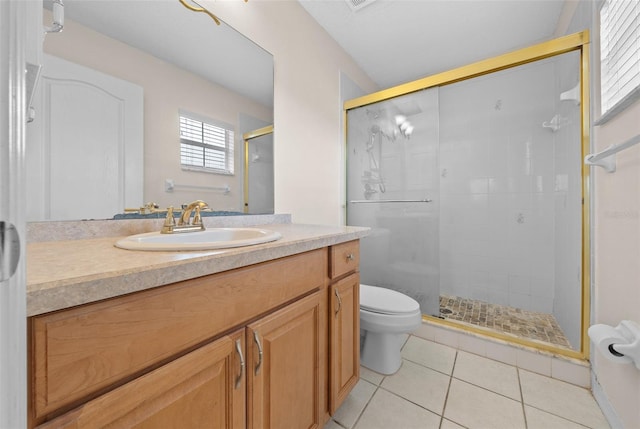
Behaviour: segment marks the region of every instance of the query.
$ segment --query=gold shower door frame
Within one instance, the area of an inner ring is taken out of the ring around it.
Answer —
[[[243,134],[244,148],[244,184],[243,188],[244,197],[243,212],[248,214],[249,206],[249,144],[250,140],[270,134],[274,132],[274,125],[270,125],[265,127],[245,133]]]
[[[442,86],[526,64],[573,51],[580,52],[581,124],[581,160],[589,153],[590,144],[589,69],[590,62],[589,49],[589,30],[565,36],[461,67],[416,80],[344,102],[344,122],[348,128],[347,115],[348,110],[361,107],[411,93],[430,88]],[[549,344],[526,339],[427,315],[423,315],[423,320],[436,324],[453,327],[472,333],[490,337],[552,353],[579,359],[589,359],[589,339],[587,333],[590,314],[591,253],[590,214],[589,166],[582,163],[582,288],[581,341],[580,348],[576,351],[559,347]],[[345,149],[346,147],[346,128],[345,130]]]

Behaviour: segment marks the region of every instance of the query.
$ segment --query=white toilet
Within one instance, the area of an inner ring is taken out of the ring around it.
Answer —
[[[367,368],[382,374],[388,375],[397,372],[401,365],[401,345],[402,335],[413,331],[419,327],[422,321],[422,316],[419,303],[410,297],[394,290],[361,284],[360,289],[360,313],[361,345],[361,364]]]

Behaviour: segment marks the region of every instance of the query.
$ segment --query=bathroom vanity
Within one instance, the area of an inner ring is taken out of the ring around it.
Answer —
[[[366,228],[330,227],[287,224],[267,226],[280,232],[283,238],[277,242],[221,251],[179,252],[135,252],[113,248],[114,237],[29,244],[29,271],[29,427],[112,427],[321,428],[357,382],[359,375],[359,239],[367,234]],[[52,272],[46,281],[47,266]]]

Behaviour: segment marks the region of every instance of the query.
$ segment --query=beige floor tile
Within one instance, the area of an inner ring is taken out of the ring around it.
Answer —
[[[323,429],[344,429],[343,427],[339,425],[335,422],[333,420],[329,420],[323,427]]]
[[[378,389],[356,425],[356,429],[425,429],[438,428],[440,421],[440,416],[430,412],[383,389]]]
[[[594,398],[588,390],[571,384],[523,370],[519,370],[520,379],[524,403],[556,415],[592,428],[610,428]]]
[[[527,429],[585,429],[585,427],[576,423],[538,409],[529,406],[525,406],[525,411],[527,422]]]
[[[459,351],[456,360],[453,375],[456,378],[509,397],[520,402],[521,397],[517,371],[515,367],[490,359],[464,352]]]
[[[446,419],[443,419],[441,424],[440,429],[464,429],[464,427],[457,424],[453,422]]]
[[[344,427],[349,429],[353,427],[362,412],[373,395],[377,387],[367,381],[361,379],[356,385],[340,407],[336,412],[333,417],[334,420]]]
[[[413,336],[411,336],[402,350],[402,357],[408,360],[446,374],[451,374],[456,354],[456,350],[450,347],[439,344]]]
[[[386,389],[439,415],[443,414],[442,413],[450,379],[450,377],[439,372],[405,360],[397,373],[391,376],[387,376],[381,385],[382,388]]]
[[[369,369],[365,367],[361,366],[360,369],[360,378],[368,381],[375,385],[379,385],[381,383],[385,376]]]
[[[470,429],[514,429],[525,428],[524,416],[521,403],[519,402],[459,380],[452,379],[444,414],[445,418]]]

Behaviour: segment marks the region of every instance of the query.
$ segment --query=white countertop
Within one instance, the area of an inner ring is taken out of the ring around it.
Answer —
[[[361,238],[368,234],[369,228],[338,226],[308,225],[286,223],[264,225],[260,227],[281,232],[282,238],[277,241],[246,247],[205,251],[171,252],[134,251],[115,248],[113,243],[124,236],[68,240],[32,242],[27,245],[27,315],[32,316],[194,278],[242,267]]]

